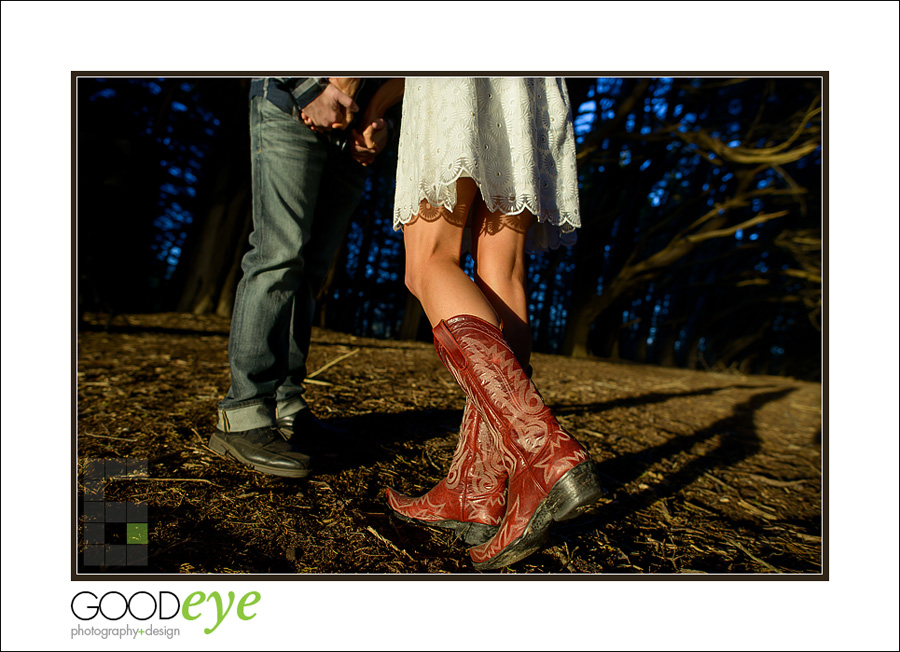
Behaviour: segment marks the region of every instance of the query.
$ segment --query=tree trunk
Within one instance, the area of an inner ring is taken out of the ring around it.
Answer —
[[[676,331],[670,330],[666,336],[661,342],[659,352],[657,364],[667,367],[673,367],[677,366],[676,358],[675,345],[677,340]]]
[[[198,203],[209,208],[197,215],[186,240],[173,284],[176,294],[174,304],[179,311],[197,314],[212,313],[230,315],[237,283],[240,278],[240,261],[247,246],[251,223],[251,183],[247,93],[249,80],[241,80],[237,83],[223,84],[219,82],[210,85],[212,96],[220,107],[221,130],[217,138],[221,145],[210,157],[210,162],[199,187]]]
[[[721,355],[718,355],[714,365],[714,369],[721,370],[729,368],[739,355],[752,345],[764,338],[769,332],[771,325],[771,321],[766,321],[756,332],[731,340]]]
[[[326,277],[317,292],[316,299],[317,306],[314,323],[325,329],[328,317],[328,310],[332,302],[329,301],[338,273],[339,268],[346,268],[346,240],[350,222],[348,222],[341,237],[341,245],[339,245],[333,257]]]
[[[234,249],[234,254],[228,274],[220,292],[215,313],[219,316],[230,318],[233,311],[237,287],[242,275],[241,263],[244,255],[249,247],[249,236],[252,229],[252,217],[248,216],[244,221],[244,227],[236,242],[244,244]]]
[[[179,311],[201,314],[214,312],[221,313],[223,306],[233,302],[239,271],[240,257],[246,245],[250,220],[250,201],[249,174],[246,179],[247,183],[235,194],[231,183],[233,174],[226,168],[222,173],[217,194],[220,198],[207,215],[199,232],[194,237],[193,256],[187,261],[188,267],[184,277],[183,290],[177,307]],[[230,285],[228,295],[224,292],[226,285]]]
[[[403,319],[398,334],[398,339],[405,340],[416,340],[419,328],[423,314],[423,310],[419,301],[412,293],[408,293],[407,296]]]
[[[588,348],[588,342],[591,326],[594,320],[593,313],[589,312],[589,305],[582,305],[577,307],[573,307],[570,311],[563,345],[563,354],[575,357],[587,357],[589,353]]]

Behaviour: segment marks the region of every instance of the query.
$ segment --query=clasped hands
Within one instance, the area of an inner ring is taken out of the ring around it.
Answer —
[[[346,130],[350,125],[359,109],[353,97],[361,81],[357,78],[349,78],[329,77],[329,84],[321,94],[303,108],[300,115],[303,122],[313,131],[319,133],[326,133],[335,129]],[[382,150],[387,142],[388,136],[385,120],[381,117],[370,116],[364,113],[361,124],[366,126],[361,133],[356,129],[351,129],[350,155],[357,161],[365,166],[369,165]]]

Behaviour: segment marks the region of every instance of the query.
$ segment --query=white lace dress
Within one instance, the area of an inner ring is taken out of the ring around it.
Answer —
[[[573,124],[567,91],[563,79],[553,78],[407,78],[404,91],[393,222],[395,230],[410,222],[418,211],[421,200],[453,210],[456,203],[456,179],[469,176],[477,182],[484,200],[490,210],[513,215],[529,210],[538,220],[529,249],[538,250],[573,244],[580,222]]]

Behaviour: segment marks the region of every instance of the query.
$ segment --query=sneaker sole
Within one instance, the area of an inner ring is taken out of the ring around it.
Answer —
[[[218,434],[213,434],[210,438],[208,446],[212,451],[227,459],[231,459],[262,473],[281,477],[300,478],[310,475],[310,469],[297,469],[293,470],[277,468],[255,463],[244,458],[231,446],[216,435]]]
[[[569,471],[558,480],[532,516],[524,532],[495,556],[482,562],[473,562],[474,567],[479,570],[485,570],[505,567],[523,559],[541,548],[546,542],[552,523],[571,519],[577,517],[581,509],[594,503],[602,496],[603,491],[596,476],[593,461],[588,461],[580,464]]]

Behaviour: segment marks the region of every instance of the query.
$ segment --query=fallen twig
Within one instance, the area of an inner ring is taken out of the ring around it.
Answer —
[[[686,508],[691,510],[710,515],[715,515],[716,513],[707,509],[688,500],[684,500],[683,503]]]
[[[390,541],[382,536],[375,530],[371,526],[367,526],[366,529],[368,531],[381,541],[397,552],[402,554],[408,558],[412,561],[415,561],[413,557],[408,553],[398,547]]]
[[[110,478],[108,479],[113,481],[126,480],[133,480],[153,482],[197,482],[209,484],[216,486],[222,486],[206,479],[198,478],[159,478],[141,477],[137,476],[131,477],[125,477],[118,477]]]
[[[427,461],[430,466],[439,472],[443,474],[443,468],[435,463],[431,457],[427,447],[424,450],[424,454]]]
[[[331,386],[334,384],[330,382],[307,378],[303,381],[306,383],[325,386]]]
[[[772,572],[776,573],[780,573],[782,572],[765,561],[754,555],[739,543],[732,540],[727,540],[728,543],[736,548],[753,560]]]
[[[806,479],[789,480],[791,481],[774,479],[763,475],[748,473],[747,475],[751,478],[768,485],[778,487],[787,487],[797,485],[806,482]]]
[[[751,504],[743,500],[738,500],[737,504],[750,513],[767,520],[780,520],[777,515],[767,513]]]
[[[338,357],[311,373],[307,375],[305,381],[309,382],[309,379],[313,378],[325,370],[336,364],[341,361],[359,352],[361,350],[358,348],[349,352]]]
[[[82,433],[81,437],[82,436],[88,437],[108,439],[124,441],[133,442],[139,441],[136,439],[119,437],[104,435],[99,435],[86,433]]]
[[[737,491],[735,488],[710,473],[705,473],[704,476],[714,481],[720,485],[733,491]]]

